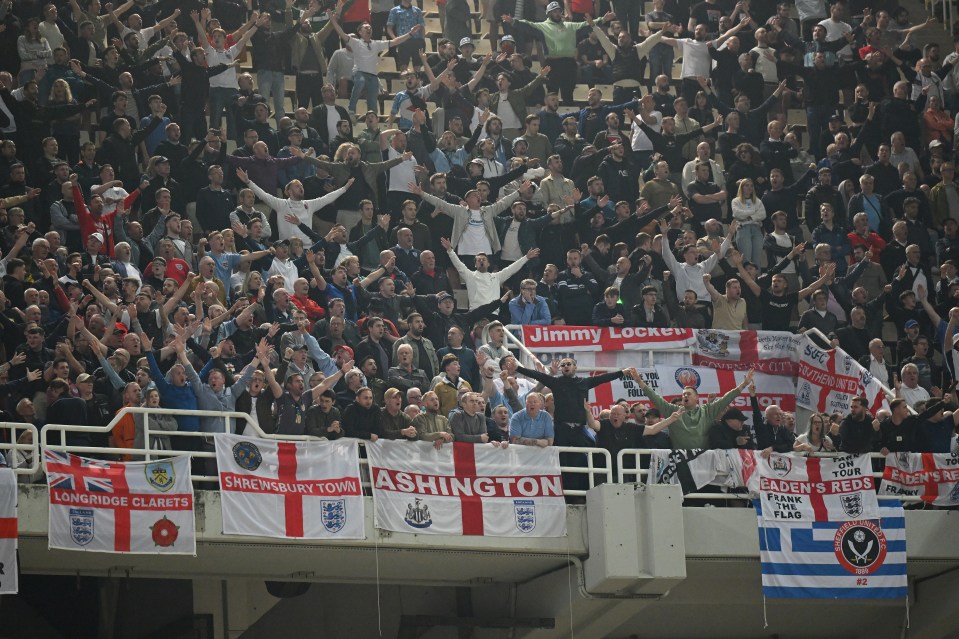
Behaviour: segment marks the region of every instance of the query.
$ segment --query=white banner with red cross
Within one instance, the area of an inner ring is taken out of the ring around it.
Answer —
[[[745,371],[752,367],[758,372],[774,375],[795,377],[798,369],[799,344],[804,337],[787,332],[765,331],[726,331],[710,329],[695,330],[695,340],[692,350],[692,363],[697,366],[720,369]]]
[[[429,442],[386,441],[382,439],[367,446],[373,485],[376,527],[399,532],[456,535],[479,535],[505,537],[560,537],[566,535],[566,508],[563,496],[558,449],[550,447],[544,448],[516,445],[501,448],[488,444],[455,443],[437,448]]]
[[[522,330],[523,344],[533,352],[542,351],[552,352],[644,350],[667,349],[686,347],[694,342],[694,333],[693,329],[667,328],[573,326],[555,326],[523,325]]]
[[[888,408],[885,395],[879,381],[866,369],[840,349],[822,349],[807,337],[803,337],[800,354],[796,395],[796,404],[813,411],[830,414],[834,412],[845,414],[849,412],[852,399],[861,395],[868,400],[870,412],[874,414],[882,408]]]
[[[821,458],[772,453],[767,459],[757,455],[760,500],[764,519],[798,522],[847,521],[879,518],[879,508],[871,466],[871,459],[866,455],[847,455],[836,458]]]
[[[248,535],[266,537],[316,539],[365,539],[364,509],[359,468],[357,441],[352,439],[329,441],[283,441],[253,438],[227,434],[218,434],[214,437],[219,474],[224,534]]]
[[[959,506],[959,456],[954,454],[919,453],[898,452],[887,454],[880,493],[884,495],[900,497],[905,496],[919,497],[923,502],[939,506]]]
[[[685,387],[694,387],[704,403],[714,396],[719,397],[737,386],[745,376],[747,372],[687,366],[658,366],[654,368],[638,369],[639,373],[650,387],[666,401],[671,401],[681,396]],[[795,410],[795,387],[790,377],[757,373],[754,378],[757,391],[757,400],[762,410],[771,405],[776,405],[787,411]],[[620,399],[652,406],[642,389],[631,379],[621,379],[595,387],[590,394],[591,409],[596,416],[600,411],[611,406]],[[730,405],[741,410],[747,415],[747,421],[751,424],[752,417],[751,404],[748,392],[743,392]]]
[[[0,595],[7,594],[16,594],[18,590],[18,572],[17,553],[18,535],[17,512],[17,486],[16,477],[13,470],[8,468],[0,468]]]
[[[194,495],[190,474],[190,456],[184,455],[151,462],[106,462],[48,450],[43,452],[49,492],[49,548],[104,552],[151,554],[196,554]]]

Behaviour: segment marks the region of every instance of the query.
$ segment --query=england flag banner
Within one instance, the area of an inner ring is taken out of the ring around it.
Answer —
[[[710,395],[721,396],[738,385],[746,375],[745,371],[715,369],[689,366],[657,366],[653,368],[644,368],[637,371],[649,387],[668,402],[681,397],[684,389],[690,387],[696,390],[704,403]],[[771,405],[776,405],[787,411],[795,410],[795,385],[790,377],[757,373],[754,378],[757,389],[757,400],[762,410]],[[610,407],[620,399],[651,405],[643,390],[629,377],[595,387],[590,392],[591,409],[595,417],[602,410]],[[751,402],[748,393],[741,393],[729,406],[741,409],[747,416],[747,424],[752,424]]]
[[[859,396],[867,397],[870,407],[870,412],[874,413],[883,408],[889,409],[884,393],[878,380],[850,356],[839,349],[823,350],[807,337],[803,337],[800,354],[796,395],[796,404],[813,411],[830,414],[834,412],[849,413],[852,398]]]
[[[923,502],[939,506],[959,506],[959,456],[952,454],[914,453],[899,452],[887,454],[880,494],[892,496],[910,496],[919,497]]]
[[[803,337],[789,332],[765,331],[727,331],[712,329],[696,329],[692,352],[692,361],[694,365],[718,369],[743,371],[753,368],[759,373],[793,377],[797,374],[798,362],[799,344]]]
[[[226,434],[218,434],[214,437],[219,474],[224,534],[299,539],[365,539],[364,509],[359,468],[357,440],[351,439],[328,441],[283,441],[252,438]]]
[[[821,458],[772,453],[768,459],[760,458],[758,462],[759,492],[765,518],[771,520],[820,522],[825,521],[844,521],[878,518],[878,504],[869,456],[846,455],[836,458]]]
[[[13,470],[8,468],[0,468],[0,595],[7,594],[16,594],[18,590],[18,572],[17,553],[18,535],[17,512],[17,486],[16,477]]]
[[[866,598],[885,599],[905,599],[907,595],[907,567],[905,519],[901,503],[896,500],[883,500],[876,518],[839,522],[823,522],[770,520],[763,511],[763,505],[756,500],[763,596],[777,598],[852,599]]]
[[[695,339],[693,329],[673,328],[612,327],[582,326],[556,326],[522,325],[523,344],[533,352],[543,351],[564,352],[587,351],[616,351],[641,349],[650,350],[681,348],[691,345]]]
[[[501,448],[488,444],[453,443],[436,448],[429,442],[386,441],[382,439],[367,446],[373,487],[376,526],[383,529],[408,533],[510,537],[563,537],[566,533],[566,509],[563,494],[558,451],[552,447],[543,448],[517,445]]]
[[[684,495],[694,492],[708,485],[736,488],[748,486],[750,474],[755,467],[755,451],[737,449],[724,450],[691,449],[693,450],[655,450],[651,452],[646,484],[676,484],[681,486]]]
[[[44,454],[49,493],[49,547],[70,550],[148,554],[196,554],[194,495],[190,474],[190,456],[184,455],[151,462],[107,462],[46,450]]]

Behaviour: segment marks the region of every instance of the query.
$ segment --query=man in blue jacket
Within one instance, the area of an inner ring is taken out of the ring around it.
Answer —
[[[551,324],[552,318],[545,298],[536,294],[537,283],[531,279],[524,279],[520,285],[520,294],[509,301],[509,306],[511,318],[509,323],[523,325],[542,325],[547,326]]]

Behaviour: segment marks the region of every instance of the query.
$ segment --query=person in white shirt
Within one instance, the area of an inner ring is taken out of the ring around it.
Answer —
[[[694,38],[677,38],[661,37],[661,43],[681,49],[682,65],[681,73],[682,81],[681,92],[688,104],[695,104],[695,95],[701,89],[696,77],[709,77],[712,67],[712,59],[709,52],[709,48],[718,48],[728,39],[750,24],[752,20],[746,15],[740,23],[730,29],[715,40],[707,40],[707,25],[700,23],[695,26]]]
[[[128,34],[132,33],[135,34],[139,42],[139,51],[145,51],[154,35],[161,32],[169,25],[174,22],[181,13],[179,9],[175,9],[173,13],[165,19],[161,20],[153,27],[142,27],[142,17],[138,14],[131,14],[127,21],[127,25],[120,30],[121,40],[125,40]]]
[[[65,46],[65,38],[60,29],[57,23],[58,17],[58,12],[57,7],[53,4],[47,4],[43,10],[43,21],[37,26],[41,36],[45,38],[51,49],[54,49]]]
[[[686,290],[690,290],[696,293],[697,299],[709,299],[709,295],[704,282],[703,275],[712,272],[720,258],[725,256],[732,243],[732,239],[736,233],[739,223],[735,220],[730,224],[727,234],[718,251],[701,262],[698,262],[699,250],[695,243],[688,244],[683,249],[683,263],[679,262],[668,243],[668,226],[665,220],[661,220],[660,226],[662,237],[662,256],[670,270],[676,290],[677,297],[684,295]]]
[[[417,182],[415,171],[417,163],[414,157],[402,161],[389,169],[387,197],[385,204],[386,211],[398,218],[402,215],[403,203],[407,200],[416,199],[408,185]],[[380,145],[384,161],[403,157],[407,150],[407,135],[399,129],[391,129],[380,133]]]
[[[763,203],[756,196],[752,180],[745,178],[739,181],[737,195],[731,202],[731,208],[733,219],[739,222],[739,231],[736,236],[736,243],[743,255],[744,260],[758,264],[761,256],[763,236],[762,224],[766,217],[766,212]]]
[[[446,251],[454,267],[457,271],[466,287],[470,311],[501,298],[501,287],[530,260],[536,258],[540,252],[540,248],[533,248],[525,255],[502,270],[495,272],[489,272],[490,263],[488,255],[484,253],[479,253],[472,257],[476,270],[470,270],[455,253],[449,240],[445,238],[440,238],[440,242]]]
[[[697,164],[706,162],[710,165],[712,177],[710,181],[716,184],[721,190],[725,190],[725,176],[721,167],[712,158],[712,148],[708,142],[700,142],[696,148],[696,158],[686,163],[683,168],[682,175],[682,182],[681,187],[684,194],[688,197],[688,187],[696,178],[696,173],[695,169]]]
[[[202,45],[207,54],[208,67],[214,67],[220,64],[225,64],[229,67],[223,72],[210,77],[209,104],[210,128],[216,129],[220,128],[224,109],[226,110],[227,129],[231,134],[236,131],[234,116],[230,107],[230,103],[238,88],[237,73],[234,64],[237,57],[245,48],[246,44],[262,24],[266,23],[268,16],[260,16],[255,12],[256,21],[231,48],[226,48],[227,34],[221,27],[212,31],[213,45],[201,35]],[[206,34],[199,20],[199,13],[194,10],[191,14],[198,34]]]
[[[896,396],[905,400],[910,407],[914,407],[916,403],[929,400],[930,396],[929,392],[924,388],[919,385],[919,373],[918,368],[915,364],[909,363],[902,367],[900,374],[900,380],[894,380],[895,392]]]
[[[378,100],[380,86],[377,71],[377,59],[380,53],[403,43],[422,32],[422,25],[415,25],[410,31],[403,35],[388,41],[380,40],[372,40],[372,26],[364,21],[358,29],[359,38],[346,34],[340,25],[333,12],[328,12],[330,21],[344,43],[348,45],[353,54],[354,63],[352,80],[354,84],[349,103],[349,111],[355,115],[357,103],[361,95],[365,93],[368,110],[379,113]]]
[[[826,29],[826,41],[834,41],[842,37],[848,33],[852,32],[852,27],[848,24],[842,21],[843,13],[846,4],[842,2],[835,2],[830,8],[830,17],[819,22],[818,24]],[[837,51],[837,57],[846,62],[852,61],[852,50],[848,45]]]
[[[236,173],[239,179],[252,190],[257,197],[268,204],[277,214],[278,233],[281,241],[296,237],[309,241],[303,232],[295,225],[286,220],[287,215],[295,216],[302,224],[310,225],[314,213],[336,200],[352,186],[355,178],[350,178],[343,186],[319,198],[308,200],[303,200],[304,188],[300,180],[292,180],[286,185],[284,192],[289,199],[279,198],[267,193],[249,179],[247,172],[241,168],[237,168]]]

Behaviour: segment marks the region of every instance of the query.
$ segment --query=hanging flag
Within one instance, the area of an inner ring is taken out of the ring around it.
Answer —
[[[282,441],[252,438],[227,434],[218,434],[214,436],[219,473],[224,533],[266,537],[320,539],[365,539],[364,508],[359,468],[357,440],[351,439],[328,441]]]
[[[760,500],[763,504],[763,514],[767,519],[798,521],[840,521],[862,519],[874,519],[878,517],[878,504],[869,456],[846,455],[835,458],[822,458],[773,453],[767,459],[760,457],[758,461]]]
[[[758,499],[754,502],[757,512],[763,593],[765,597],[836,599],[867,598],[907,598],[906,537],[905,520],[901,503],[896,500],[884,500],[878,509],[879,518],[839,522],[786,521],[769,519],[763,511],[763,504]]]
[[[677,328],[610,327],[582,326],[552,326],[522,325],[523,344],[533,352],[550,351],[613,351],[642,349],[647,350],[656,350],[688,347],[694,340],[693,329]]]
[[[690,450],[653,450],[650,456],[650,464],[647,476],[647,484],[679,484],[684,495],[695,492],[707,485],[712,485],[733,488],[743,487],[744,460],[740,458],[740,453],[747,453],[751,459],[752,451],[692,449]]]
[[[729,331],[713,329],[697,329],[694,334],[696,338],[692,348],[692,361],[694,365],[712,368],[744,371],[753,368],[758,372],[774,375],[792,377],[796,375],[798,362],[799,344],[803,337],[789,332],[765,331]]]
[[[883,408],[889,409],[885,395],[879,382],[871,373],[843,351],[839,349],[822,350],[809,337],[804,337],[800,345],[800,352],[796,396],[797,405],[822,413],[830,414],[834,412],[848,414],[853,397],[864,396],[868,401],[872,414]]]
[[[44,454],[49,493],[49,547],[70,550],[150,554],[196,554],[194,495],[190,474],[190,456],[184,455],[151,462],[107,462],[46,450]]]
[[[887,454],[880,494],[892,496],[918,496],[923,502],[939,506],[959,506],[959,456],[952,454],[914,453],[899,452]]]
[[[18,536],[17,511],[17,486],[16,477],[13,470],[8,468],[0,468],[0,595],[7,594],[16,594],[18,590],[18,567],[17,558]]]
[[[376,527],[400,532],[462,535],[560,537],[566,535],[566,508],[563,496],[558,450],[552,447],[543,448],[517,445],[501,448],[488,444],[453,443],[436,449],[430,442],[408,442],[379,440],[367,446],[372,476]]]

